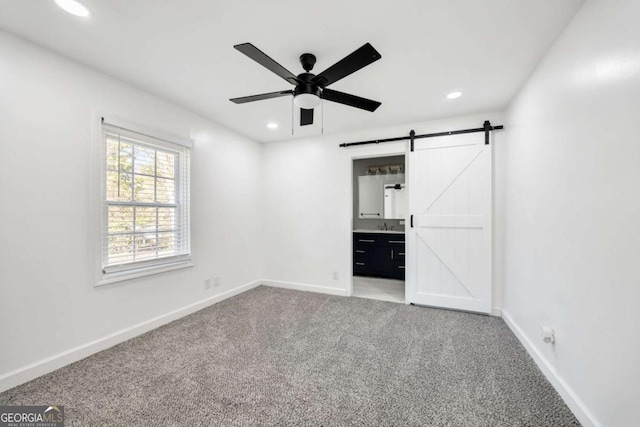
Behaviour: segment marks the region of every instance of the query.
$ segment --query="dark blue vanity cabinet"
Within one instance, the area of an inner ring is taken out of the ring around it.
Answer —
[[[405,280],[405,234],[401,233],[371,233],[353,232],[353,273],[357,276],[365,276]]]

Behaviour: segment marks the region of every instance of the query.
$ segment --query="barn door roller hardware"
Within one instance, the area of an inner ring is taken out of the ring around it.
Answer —
[[[374,144],[406,140],[410,140],[411,144],[411,152],[414,148],[414,140],[419,139],[444,136],[483,132],[485,133],[485,144],[488,145],[490,140],[490,132],[494,130],[500,130],[504,128],[504,125],[492,126],[488,120],[484,122],[483,127],[469,129],[448,131],[428,134],[416,135],[414,130],[411,130],[410,134],[406,136],[358,142],[347,143],[343,143],[338,146],[343,147],[347,147],[361,145]]]

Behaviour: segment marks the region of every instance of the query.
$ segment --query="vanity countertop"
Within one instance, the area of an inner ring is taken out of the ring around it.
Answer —
[[[358,230],[353,230],[354,233],[371,233],[390,234],[405,234],[405,232],[404,231],[390,230],[368,229],[356,229]]]

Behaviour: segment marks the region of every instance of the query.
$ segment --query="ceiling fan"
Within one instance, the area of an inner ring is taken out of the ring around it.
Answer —
[[[326,87],[378,60],[382,57],[371,45],[367,43],[318,75],[310,73],[316,61],[316,57],[312,54],[306,52],[299,57],[304,72],[296,76],[275,61],[249,42],[233,46],[239,51],[296,87],[292,90],[287,90],[230,99],[234,103],[238,104],[292,95],[294,96],[294,104],[301,109],[300,120],[300,126],[313,124],[313,109],[319,105],[323,99],[373,112],[380,106],[380,102],[333,90]]]

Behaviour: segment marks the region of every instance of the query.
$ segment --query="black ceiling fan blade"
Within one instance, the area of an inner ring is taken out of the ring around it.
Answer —
[[[287,91],[281,91],[262,94],[250,96],[233,98],[229,100],[235,103],[239,104],[256,101],[268,99],[281,97],[293,94],[293,91],[289,90]]]
[[[330,101],[347,105],[353,107],[365,110],[372,112],[376,110],[381,104],[380,102],[371,100],[353,95],[329,89],[323,89],[323,99]]]
[[[367,43],[313,78],[313,82],[324,88],[374,62],[380,59],[381,55],[375,50],[371,44]]]
[[[300,126],[304,126],[313,124],[314,109],[302,109],[301,107],[300,112]]]
[[[295,85],[299,83],[297,77],[263,52],[250,43],[244,43],[233,46],[233,47],[258,63],[292,84]]]

